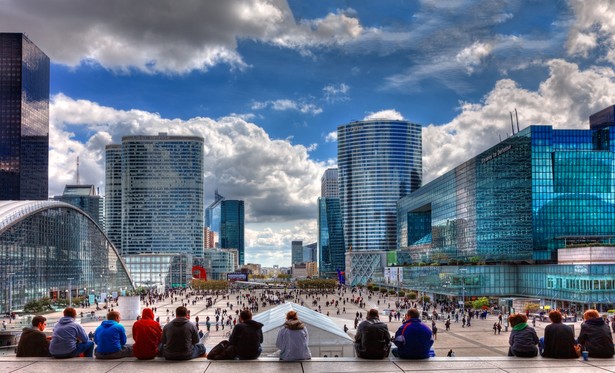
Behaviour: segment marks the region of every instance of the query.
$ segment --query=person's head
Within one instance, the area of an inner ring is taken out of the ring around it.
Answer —
[[[244,322],[248,321],[252,319],[252,312],[249,310],[245,309],[241,311],[239,315],[240,321]]]
[[[509,321],[512,327],[513,326],[514,328],[515,325],[527,322],[527,320],[528,320],[526,315],[521,313],[516,313],[518,314],[513,314],[509,316]]]
[[[176,317],[187,317],[188,312],[187,308],[183,306],[179,306],[178,308],[177,306],[175,313]]]
[[[372,319],[378,319],[379,317],[379,313],[377,309],[370,309],[367,314],[367,318]]]
[[[39,329],[41,331],[43,331],[45,329],[46,325],[46,318],[42,316],[34,316],[32,320],[32,326]]]
[[[289,320],[298,320],[297,313],[296,311],[290,310],[286,315],[286,319]]]
[[[69,308],[64,309],[63,314],[65,317],[69,317],[76,318],[77,313],[75,309],[71,307],[67,307]]]
[[[554,310],[549,312],[548,316],[552,323],[561,323],[562,321],[562,316],[561,312],[557,310]]]
[[[407,311],[406,318],[419,318],[420,316],[420,315],[419,311],[415,308],[412,308]]]
[[[584,320],[587,320],[597,318],[601,317],[598,311],[594,309],[590,309],[586,311],[585,311],[583,315]]]
[[[117,311],[111,311],[107,313],[107,320],[113,320],[117,322],[121,321],[120,320],[120,313]]]

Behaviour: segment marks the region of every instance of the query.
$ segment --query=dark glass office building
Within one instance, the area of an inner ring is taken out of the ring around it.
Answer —
[[[134,290],[132,281],[121,258],[98,224],[86,213],[72,205],[56,201],[0,201],[0,281],[2,288],[0,295],[0,312],[22,309],[27,302],[45,297],[56,298],[67,298],[69,293],[74,297],[78,296],[97,295],[115,291]]]
[[[533,297],[552,302],[569,302],[604,305],[615,302],[615,250],[597,260],[589,254],[579,254],[582,247],[597,249],[612,246],[615,236],[615,123],[605,122],[600,124],[592,123],[592,130],[558,130],[548,126],[530,126],[420,188],[398,202],[398,241],[397,264],[411,266],[404,269],[404,285],[437,294],[460,295],[462,287],[472,295]]]
[[[47,56],[22,33],[0,33],[0,200],[46,200],[48,196],[48,143],[49,121],[49,78],[50,62]]]
[[[337,278],[337,271],[345,271],[345,248],[343,232],[340,202],[339,198],[335,197],[320,197],[318,200],[318,236],[319,258],[319,273],[321,277]]]
[[[244,240],[245,236],[244,209],[244,201],[240,200],[222,200],[220,206],[220,248],[225,249],[237,249],[239,256],[239,265],[241,266],[245,264],[245,245]]]

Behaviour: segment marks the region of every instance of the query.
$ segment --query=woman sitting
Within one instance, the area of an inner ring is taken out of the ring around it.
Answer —
[[[600,315],[597,310],[591,309],[585,312],[583,316],[584,321],[581,325],[580,333],[578,339],[584,350],[588,351],[589,357],[602,358],[609,358],[613,357],[615,353],[614,349],[612,336],[608,326]]]
[[[527,316],[524,314],[513,314],[509,316],[509,321],[513,329],[509,338],[509,344],[510,346],[508,356],[525,357],[536,357],[538,353],[537,345],[539,341],[538,337],[534,329],[527,324]]]
[[[295,360],[306,360],[311,359],[311,353],[308,346],[309,342],[309,338],[307,330],[302,322],[298,319],[296,311],[289,311],[286,316],[286,320],[277,337],[276,345],[280,350],[280,360],[290,361]]]
[[[544,343],[542,338],[541,343],[544,347],[542,354],[543,357],[547,357],[560,359],[577,358],[578,355],[575,347],[577,344],[574,338],[574,333],[572,328],[562,323],[562,315],[559,311],[555,310],[549,313],[548,316],[552,323],[546,326],[544,334]]]

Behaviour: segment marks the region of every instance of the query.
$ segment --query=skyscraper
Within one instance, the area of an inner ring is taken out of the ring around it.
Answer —
[[[349,275],[351,284],[364,283],[371,277],[374,269],[386,262],[386,252],[396,249],[396,204],[399,199],[420,187],[422,176],[422,151],[421,126],[407,121],[399,120],[373,119],[375,120],[359,121],[339,126],[337,131],[338,145],[339,190],[345,242],[348,251],[352,250],[352,254],[347,257],[347,271],[352,271]]]
[[[321,179],[321,197],[339,197],[338,168],[328,168],[324,173]]]
[[[220,206],[220,248],[227,249],[237,249],[239,257],[239,265],[242,266],[245,262],[244,225],[244,201],[238,200],[222,200]]]
[[[107,186],[107,193],[114,197],[108,199],[107,213],[116,214],[121,210],[121,238],[120,251],[121,255],[177,253],[201,257],[203,252],[203,141],[202,137],[170,136],[161,132],[158,136],[127,136],[122,138],[121,153],[121,187],[120,198],[117,198],[117,147],[107,147],[107,180],[113,181]],[[117,216],[108,216],[110,223],[119,221]],[[117,229],[111,223],[107,229]],[[122,203],[120,208],[115,204]]]
[[[301,241],[292,241],[291,244],[291,266],[298,263],[302,263],[303,261],[303,242]]]
[[[337,271],[345,271],[345,250],[340,203],[340,199],[336,197],[320,197],[318,200],[318,245],[319,251],[318,255],[319,271],[321,277],[335,278],[337,275]]]
[[[0,200],[47,200],[48,196],[49,84],[50,59],[22,33],[0,33]]]
[[[63,194],[60,196],[54,196],[52,199],[63,202],[68,203],[79,208],[85,212],[102,228],[104,227],[103,215],[102,211],[103,207],[103,200],[101,196],[97,194],[94,185],[66,185]]]
[[[113,243],[120,254],[122,254],[121,245],[122,202],[122,146],[117,144],[106,145],[105,151],[105,230],[109,240]]]
[[[221,202],[225,199],[224,196],[220,195],[217,189],[215,191],[214,200],[205,210],[205,226],[218,235],[219,240],[220,229],[220,225],[221,213],[220,206]]]

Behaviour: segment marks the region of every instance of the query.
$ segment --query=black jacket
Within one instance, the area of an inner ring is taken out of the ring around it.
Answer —
[[[590,357],[603,358],[611,358],[615,354],[611,332],[605,322],[603,318],[595,318],[586,320],[581,324],[581,328],[578,340],[584,349],[588,351]]]
[[[37,328],[33,327],[29,328],[24,328],[21,335],[18,343],[16,357],[46,357],[50,356],[49,351],[49,342],[47,339],[46,335]]]
[[[191,358],[193,346],[199,342],[198,332],[195,325],[190,322],[186,317],[178,317],[173,320],[164,326],[162,333],[163,354],[166,360],[187,360]]]
[[[557,358],[558,359],[574,358],[578,357],[574,347],[576,343],[574,338],[574,334],[572,328],[560,322],[561,323],[552,323],[546,326],[544,334],[544,350],[542,354],[543,357]]]
[[[358,326],[355,338],[355,347],[358,357],[370,359],[381,359],[387,357],[389,353],[391,340],[390,333],[386,324],[381,322],[376,318],[371,319],[369,317]]]
[[[241,359],[255,359],[259,357],[261,350],[260,346],[263,341],[263,335],[262,330],[263,324],[252,320],[245,321],[247,322],[240,323],[235,326],[229,339],[230,344],[235,347],[236,355]]]

